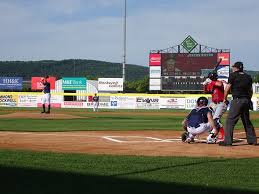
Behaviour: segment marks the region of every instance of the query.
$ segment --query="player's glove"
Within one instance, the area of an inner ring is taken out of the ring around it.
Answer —
[[[227,107],[229,105],[229,101],[227,100],[224,101],[224,102],[226,105]]]
[[[209,78],[208,78],[201,84],[206,85],[212,82],[213,81]]]

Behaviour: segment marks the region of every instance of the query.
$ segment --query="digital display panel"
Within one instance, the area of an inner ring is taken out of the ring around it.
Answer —
[[[201,76],[202,70],[205,69],[214,69],[217,63],[218,56],[217,53],[162,53],[161,56],[161,72],[162,76]]]

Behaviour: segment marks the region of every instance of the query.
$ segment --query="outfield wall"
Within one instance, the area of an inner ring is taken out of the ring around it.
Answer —
[[[196,101],[200,96],[205,96],[211,99],[210,95],[202,94],[137,94],[133,94],[131,93],[127,94],[117,93],[119,94],[103,93],[99,93],[100,99],[99,108],[116,109],[191,109],[195,107]],[[41,107],[42,93],[36,92],[0,92],[0,107]],[[53,108],[93,108],[92,99],[93,94],[85,93],[51,93],[51,104]],[[259,94],[255,94],[252,99],[254,107],[254,110],[259,110]],[[64,101],[64,96],[76,96],[75,100],[76,99],[85,99],[80,101]],[[147,99],[150,99],[150,103],[147,103]],[[232,98],[229,96],[230,103]],[[80,97],[86,97],[84,98],[78,98]]]

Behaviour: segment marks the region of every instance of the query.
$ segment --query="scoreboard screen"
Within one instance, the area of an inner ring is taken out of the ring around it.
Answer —
[[[207,69],[214,69],[215,66],[217,62],[218,56],[217,58],[217,53],[162,53],[161,56],[161,75],[164,76],[201,76],[202,72],[202,70]]]
[[[202,83],[204,80],[204,78],[196,76],[173,76],[171,77],[162,77],[161,84],[163,92],[164,91],[203,91],[203,87]]]

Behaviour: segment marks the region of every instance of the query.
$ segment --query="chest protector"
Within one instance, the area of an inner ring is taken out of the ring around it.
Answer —
[[[200,107],[197,108],[192,110],[188,116],[187,118],[188,122],[188,126],[191,127],[196,127],[194,128],[200,127],[198,126],[202,123],[206,123],[208,122],[207,113],[210,112],[210,109],[207,107],[198,108]]]

